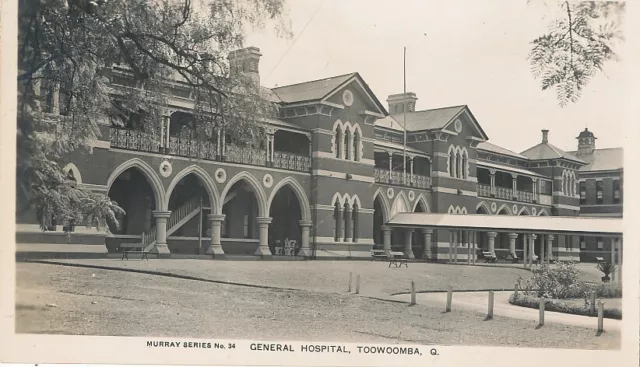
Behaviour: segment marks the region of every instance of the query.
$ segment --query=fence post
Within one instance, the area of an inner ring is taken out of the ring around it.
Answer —
[[[591,292],[591,297],[590,302],[591,300],[590,307],[590,312],[592,315],[596,313],[596,292],[594,291]]]
[[[494,299],[494,293],[493,291],[489,291],[488,306],[487,320],[492,319],[493,317]]]
[[[356,290],[355,294],[359,294],[360,290],[360,275],[358,274],[356,278]]]
[[[544,325],[544,321],[545,303],[545,299],[544,297],[540,297],[539,302],[539,326],[543,326]]]
[[[415,305],[416,303],[416,297],[415,286],[415,282],[413,281],[411,281],[411,305]]]
[[[351,292],[352,280],[352,272],[350,272],[349,275],[349,279],[348,292]]]
[[[452,286],[449,286],[448,289],[447,296],[447,300],[445,312],[449,312],[451,311],[452,299]]]
[[[604,303],[600,300],[598,303],[598,326],[597,330],[598,332],[602,332],[604,331],[603,326],[603,322],[604,306],[603,308]]]
[[[514,298],[517,298],[518,296],[518,283],[515,283],[514,286]]]

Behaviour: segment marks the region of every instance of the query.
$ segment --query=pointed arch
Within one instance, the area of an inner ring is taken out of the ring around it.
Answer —
[[[483,201],[481,201],[476,207],[476,213],[478,214],[482,214],[477,212],[480,211],[478,210],[483,209],[484,210],[486,214],[491,214],[491,212],[489,206]]]
[[[455,177],[456,167],[456,152],[453,145],[450,145],[448,149],[448,153],[447,170],[449,174],[450,177]]]
[[[465,146],[461,150],[461,155],[462,159],[461,164],[461,174],[460,178],[467,179],[468,177],[468,170],[469,172],[468,165],[469,167],[468,160],[468,152]]]
[[[538,213],[538,216],[548,216],[548,215],[545,209],[541,209]]]
[[[353,160],[357,161],[361,161],[362,157],[363,146],[362,145],[362,135],[363,137],[362,131],[358,123],[353,124],[353,131],[352,135],[353,139]]]
[[[222,209],[225,198],[231,188],[238,182],[243,180],[247,182],[252,188],[255,195],[258,207],[258,216],[263,217],[268,217],[269,215],[266,197],[266,195],[262,189],[261,183],[256,179],[253,175],[246,171],[242,171],[230,179],[220,195],[220,199],[218,205],[218,213],[222,213]]]
[[[411,207],[410,202],[407,197],[404,191],[400,191],[397,195],[392,206],[390,215],[393,217],[395,214],[403,212],[409,212],[409,211]]]
[[[332,151],[334,154],[335,158],[343,158],[343,151],[342,146],[343,144],[344,126],[343,122],[339,119],[337,119],[334,124],[332,129],[333,133],[332,142]]]
[[[385,223],[389,221],[390,209],[390,205],[382,188],[381,187],[376,190],[376,191],[373,196],[373,201],[375,206],[375,200],[379,198],[380,200],[382,210],[382,214],[383,220]]]
[[[513,212],[512,214],[511,210],[507,204],[502,204],[498,209],[496,212],[499,216],[503,209],[507,214],[508,215],[513,215]]]
[[[356,205],[360,208],[361,206],[362,208],[360,200],[357,194],[352,195],[354,196],[347,196],[348,200],[347,202],[353,207],[355,205]]]
[[[427,200],[423,193],[421,193],[415,201],[412,212],[415,212],[419,204],[421,204],[425,211],[425,213],[430,213],[430,208]]]
[[[267,211],[269,211],[276,194],[277,194],[279,190],[285,186],[289,186],[295,194],[298,199],[300,203],[302,220],[307,221],[311,220],[311,213],[309,201],[305,192],[299,182],[290,176],[288,176],[277,183],[273,188],[267,202]]]
[[[331,204],[332,206],[336,204],[337,202],[340,206],[344,205],[344,203],[343,196],[339,195],[341,194],[337,192],[333,195],[331,202]]]
[[[524,212],[524,215],[531,215],[531,214],[530,210],[526,207],[523,207],[518,213],[518,215],[523,215]]]
[[[165,196],[167,198],[166,203],[167,207],[164,207],[163,210],[168,210],[169,200],[176,185],[189,174],[193,174],[199,178],[203,184],[209,197],[210,205],[213,214],[221,214],[217,211],[220,201],[220,197],[216,186],[213,180],[207,171],[198,165],[192,165],[187,167],[174,176],[166,191]]]
[[[156,209],[161,210],[166,208],[165,191],[162,182],[159,177],[149,164],[148,164],[139,158],[133,158],[126,161],[119,166],[112,172],[107,181],[107,193],[109,193],[111,187],[115,181],[122,173],[131,168],[136,168],[140,170],[151,186],[155,199]]]
[[[78,185],[82,184],[82,178],[80,172],[77,167],[74,163],[69,163],[63,168],[63,172],[67,173],[67,172],[71,171]]]
[[[466,214],[464,215],[468,214],[466,207],[462,207],[460,210],[460,214]]]

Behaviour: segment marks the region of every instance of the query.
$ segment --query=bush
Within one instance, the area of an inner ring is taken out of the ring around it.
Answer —
[[[521,276],[517,281],[518,285],[524,294],[537,297],[544,297],[548,299],[568,299],[573,298],[584,299],[586,304],[590,301],[592,291],[596,291],[596,297],[603,298],[618,298],[622,297],[622,290],[620,284],[602,283],[589,283],[579,280],[579,271],[573,262],[562,262],[550,267],[548,264],[537,265],[532,268],[532,278],[524,280]]]
[[[559,300],[545,299],[545,310],[550,311],[572,314],[586,316],[597,316],[597,312],[592,314],[589,305],[582,307]],[[529,295],[520,294],[516,297],[513,293],[509,299],[509,303],[515,305],[529,308],[538,309],[539,307],[539,298]],[[615,308],[605,308],[603,314],[604,318],[616,319],[621,320],[622,318],[622,310]]]

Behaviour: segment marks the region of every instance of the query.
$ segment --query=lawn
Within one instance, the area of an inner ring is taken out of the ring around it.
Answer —
[[[300,270],[305,263],[290,262],[239,262],[232,266],[226,262],[184,260],[184,266],[192,265],[190,271],[211,270],[211,277],[274,284],[300,285],[300,290],[271,289],[223,284],[136,273],[35,263],[17,263],[17,278],[16,331],[22,333],[42,333],[129,336],[155,336],[290,340],[322,340],[327,341],[405,343],[452,345],[482,345],[596,349],[619,348],[620,333],[606,333],[599,337],[595,336],[593,330],[559,325],[548,325],[537,331],[535,322],[498,317],[490,322],[483,321],[483,316],[474,312],[456,311],[443,314],[440,307],[421,305],[409,307],[405,304],[373,299],[346,293],[346,281],[335,282],[343,277],[332,274],[338,270],[329,265],[321,277],[318,264]],[[392,269],[373,270],[376,264],[361,263],[354,268],[379,282],[364,282],[363,291],[377,289],[370,284],[375,284],[387,292],[393,288],[383,276],[373,277],[373,273],[392,274],[397,280],[417,274],[420,267],[410,265],[409,271]],[[477,285],[483,284],[467,274],[472,267],[445,267],[462,274],[454,279]],[[139,262],[130,261],[127,266],[160,266],[161,261]],[[431,274],[425,284],[441,286],[437,281],[446,276]],[[307,284],[318,285],[325,291],[306,291]],[[261,268],[265,270],[250,277],[251,272]],[[491,270],[486,276],[494,280]]]

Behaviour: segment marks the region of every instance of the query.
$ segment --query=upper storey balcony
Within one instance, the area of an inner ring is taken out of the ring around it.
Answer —
[[[374,176],[376,183],[388,184],[392,185],[412,187],[422,189],[430,189],[432,185],[430,174],[431,166],[430,162],[427,158],[413,155],[407,155],[406,162],[406,167],[403,163],[403,153],[388,151],[383,152],[374,152],[375,161]]]
[[[540,177],[535,173],[522,169],[509,167],[502,169],[491,163],[479,163],[477,169],[477,194],[481,197],[490,197],[499,199],[529,203],[535,203],[543,205],[552,205],[552,181]],[[486,166],[481,168],[480,164]]]
[[[176,156],[239,164],[269,167],[300,172],[310,172],[311,168],[310,140],[307,134],[278,128],[277,126],[266,126],[267,133],[265,140],[251,144],[233,142],[223,129],[215,131],[214,139],[207,139],[195,133],[193,115],[183,112],[175,112],[170,117],[166,116],[159,131],[148,132],[134,126],[123,128],[114,126],[110,127],[110,137],[111,147],[130,150],[172,155]]]

